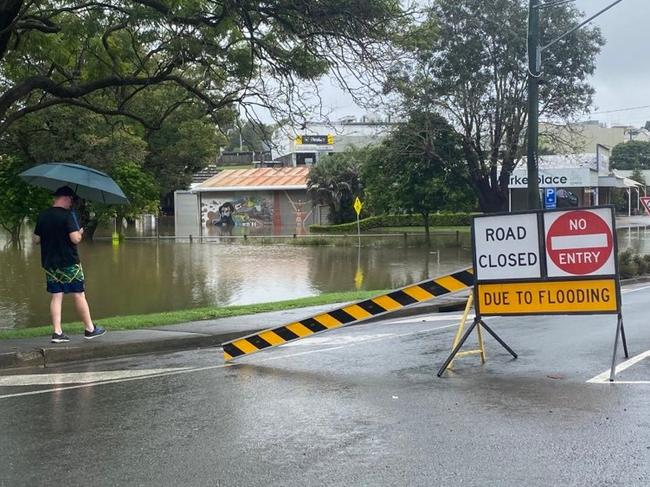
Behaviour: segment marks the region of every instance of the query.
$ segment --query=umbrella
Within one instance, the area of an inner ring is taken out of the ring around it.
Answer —
[[[64,185],[71,187],[80,198],[107,204],[129,204],[128,199],[116,182],[105,173],[82,165],[70,163],[48,163],[33,167],[19,174],[20,177],[30,184],[54,191]]]

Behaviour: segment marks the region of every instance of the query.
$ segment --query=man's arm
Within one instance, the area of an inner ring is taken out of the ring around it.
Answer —
[[[69,237],[71,242],[76,245],[80,243],[82,239],[83,235],[83,228],[78,229],[80,230],[74,231],[69,233]]]
[[[40,236],[35,234],[32,234],[32,240],[34,244],[40,244],[41,240]]]

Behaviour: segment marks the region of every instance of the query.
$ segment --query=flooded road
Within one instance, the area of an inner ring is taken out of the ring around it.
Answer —
[[[464,232],[457,238],[455,234],[434,237],[430,248],[426,247],[422,236],[363,237],[360,249],[356,239],[332,239],[337,243],[328,245],[291,245],[292,239],[275,240],[247,239],[224,239],[200,243],[165,239],[129,240],[114,246],[109,239],[82,243],[79,249],[86,276],[86,290],[94,318],[175,310],[212,305],[248,304],[298,298],[336,291],[388,289],[398,287],[469,265],[471,260],[469,234]],[[40,265],[39,248],[26,241],[22,248],[0,247],[0,327],[7,328],[47,325],[49,300],[45,290],[45,281]],[[69,303],[64,303],[64,321],[75,321],[76,317]]]
[[[111,316],[169,311],[205,306],[259,303],[317,295],[324,292],[391,289],[471,265],[470,234],[464,233],[432,236],[431,246],[427,247],[422,235],[364,236],[358,249],[356,237],[330,238],[327,245],[292,245],[294,238],[224,238],[201,242],[150,238],[172,233],[174,228],[163,224],[157,231],[149,227],[130,228],[126,235],[151,237],[147,239],[130,239],[113,246],[107,228],[98,233],[99,240],[81,243],[80,252],[87,279],[87,293],[93,315],[98,318]],[[30,327],[49,324],[48,298],[40,265],[39,248],[29,241],[30,231],[26,231],[24,245],[18,249],[4,246],[4,235],[0,236],[0,328]],[[650,227],[618,229],[619,250],[631,248],[640,253],[650,253]],[[77,321],[70,303],[64,303],[64,321]]]

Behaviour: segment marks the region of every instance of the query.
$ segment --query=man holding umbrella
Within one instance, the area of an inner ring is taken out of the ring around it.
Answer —
[[[78,254],[77,245],[82,240],[83,230],[79,225],[74,214],[71,210],[75,193],[69,186],[62,186],[55,191],[53,205],[38,216],[33,238],[35,243],[41,243],[41,262],[46,274],[47,291],[51,293],[50,312],[53,326],[52,343],[64,343],[70,340],[63,332],[61,326],[61,315],[63,295],[70,294],[73,298],[76,310],[85,327],[84,338],[91,339],[105,334],[107,330],[95,326],[92,321],[88,304],[85,295],[83,271]]]

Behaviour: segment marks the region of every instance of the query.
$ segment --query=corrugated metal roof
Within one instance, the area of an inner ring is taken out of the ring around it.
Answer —
[[[193,191],[226,190],[235,188],[262,189],[283,188],[290,187],[293,189],[306,189],[307,185],[307,179],[310,168],[305,166],[299,167],[265,168],[223,170],[218,174],[208,179],[198,186]]]

